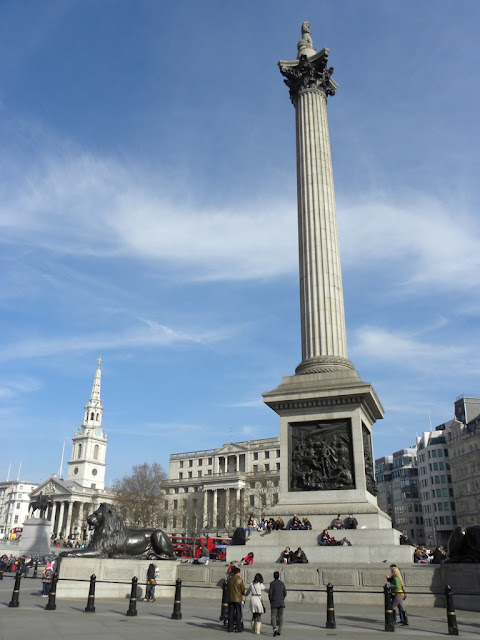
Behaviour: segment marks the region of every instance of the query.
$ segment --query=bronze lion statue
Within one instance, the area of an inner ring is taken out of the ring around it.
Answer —
[[[133,558],[174,560],[176,558],[171,540],[163,530],[151,528],[145,529],[135,529],[126,527],[120,514],[112,504],[102,503],[96,511],[87,517],[87,523],[94,532],[91,542],[85,549],[72,549],[61,553],[60,557],[87,557],[110,558]]]
[[[480,563],[480,524],[467,526],[465,530],[460,526],[455,527],[448,542],[448,550],[446,562],[457,563]]]

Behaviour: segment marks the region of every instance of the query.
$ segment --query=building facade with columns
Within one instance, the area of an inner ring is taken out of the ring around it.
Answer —
[[[103,408],[100,397],[101,387],[101,358],[99,358],[90,397],[84,409],[84,417],[82,425],[78,427],[73,436],[71,455],[66,478],[60,478],[55,473],[46,481],[37,487],[31,494],[32,501],[41,494],[52,497],[45,517],[51,522],[51,532],[55,537],[80,541],[87,538],[88,526],[86,520],[89,514],[95,511],[101,502],[111,502],[114,496],[113,492],[105,488],[107,436],[102,426]]]
[[[279,437],[256,440],[228,443],[219,448],[206,450],[172,454],[170,458],[168,479],[164,482],[165,496],[163,527],[170,533],[185,533],[189,535],[197,532],[220,533],[231,533],[237,526],[245,526],[250,513],[258,519],[266,513],[278,500],[278,487],[280,475],[280,450]]]

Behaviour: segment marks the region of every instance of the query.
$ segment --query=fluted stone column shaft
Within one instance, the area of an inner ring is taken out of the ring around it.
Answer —
[[[302,354],[302,362],[325,356],[347,359],[346,333],[341,269],[337,230],[334,186],[326,106],[326,95],[320,89],[308,89],[299,93],[295,102],[296,114],[298,209]]]

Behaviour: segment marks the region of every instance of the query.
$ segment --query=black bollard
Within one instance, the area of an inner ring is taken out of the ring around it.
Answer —
[[[222,588],[222,593],[221,612],[219,620],[224,622],[225,627],[228,621],[228,599],[227,581],[225,578]]]
[[[137,598],[137,585],[138,581],[137,577],[133,577],[132,579],[131,594],[130,599],[129,608],[126,615],[131,617],[137,616],[136,604]]]
[[[85,608],[85,612],[91,613],[95,613],[95,586],[96,578],[95,574],[92,574],[90,580],[89,594],[88,596],[87,605]]]
[[[385,616],[385,631],[390,632],[395,632],[394,619],[394,614],[392,605],[391,588],[390,584],[386,583],[384,587]]]
[[[33,574],[32,578],[37,578],[38,572],[38,560],[35,561],[35,562]]]
[[[328,583],[326,588],[327,590],[327,610],[326,629],[336,629],[335,610],[334,605],[333,586],[331,583]]]
[[[171,618],[177,620],[182,619],[181,606],[181,587],[182,583],[181,579],[176,579],[176,585],[174,601],[174,607],[173,612]]]
[[[58,579],[58,574],[59,573],[55,572],[52,577],[47,605],[46,604],[45,610],[56,610],[56,590]]]
[[[14,588],[12,594],[12,598],[8,606],[12,608],[20,607],[19,606],[19,597],[21,578],[21,572],[17,571],[17,573],[15,579]]]
[[[446,603],[447,617],[448,631],[449,635],[459,635],[457,624],[455,608],[454,606],[453,593],[451,587],[448,585],[445,586]]]

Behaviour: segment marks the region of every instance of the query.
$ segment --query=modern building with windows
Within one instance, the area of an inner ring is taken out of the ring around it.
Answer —
[[[30,493],[36,489],[38,485],[30,482],[22,481],[6,481],[0,483],[0,538],[8,538],[15,528],[22,527],[25,519],[28,515],[30,500]]]
[[[196,532],[222,533],[231,532],[238,526],[245,526],[250,513],[259,518],[278,501],[278,488],[280,473],[280,450],[279,437],[256,440],[228,443],[219,448],[206,450],[172,454],[170,457],[168,479],[164,482],[165,496],[163,528],[172,533],[183,533],[192,534]]]
[[[453,528],[457,523],[456,510],[447,443],[448,435],[453,422],[449,421],[436,427],[431,431],[423,433],[421,437],[417,437],[418,484],[422,507],[425,533],[425,544],[429,547],[447,544]]]
[[[456,507],[456,513],[458,524],[464,527],[480,523],[480,398],[465,396],[460,396],[455,402],[455,420],[451,421],[447,439],[452,481]]]
[[[418,494],[417,475],[416,446],[399,450],[391,455],[378,458],[375,462],[375,467],[378,490],[378,499],[380,508],[390,515],[393,527],[407,535],[412,542],[419,543],[423,542],[424,533],[422,512]]]

